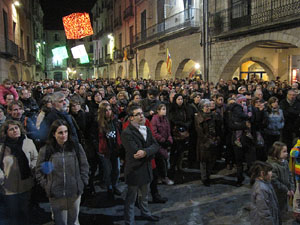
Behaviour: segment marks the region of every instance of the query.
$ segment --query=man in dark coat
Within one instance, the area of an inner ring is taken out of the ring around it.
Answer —
[[[121,137],[122,143],[125,149],[126,156],[125,173],[125,181],[128,186],[128,191],[126,196],[124,212],[125,216],[125,225],[134,225],[134,207],[138,191],[140,191],[141,195],[138,200],[141,212],[143,218],[150,221],[159,221],[158,217],[152,215],[148,208],[148,191],[152,178],[152,173],[151,160],[158,151],[159,147],[149,128],[145,126],[145,118],[141,106],[132,105],[128,110],[130,124],[122,133]]]
[[[299,130],[299,119],[300,107],[300,103],[296,98],[297,93],[293,90],[289,90],[287,94],[287,97],[280,102],[280,107],[283,111],[285,122],[284,127],[282,131],[282,141],[287,144],[288,152],[293,146],[293,138],[296,137],[297,133]]]
[[[154,88],[150,88],[152,89],[149,89],[147,94],[147,98],[143,99],[141,102],[142,108],[145,114],[145,117],[151,121],[152,117],[156,111],[159,104],[161,104],[161,103],[157,98],[158,94],[158,90]]]

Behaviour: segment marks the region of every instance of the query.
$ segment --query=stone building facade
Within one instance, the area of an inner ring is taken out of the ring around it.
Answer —
[[[20,80],[30,81],[40,78],[40,73],[36,74],[36,61],[37,43],[43,46],[42,38],[38,34],[43,34],[41,23],[43,15],[38,1],[30,0],[22,0],[18,1],[6,0],[0,0],[0,25],[1,29],[0,36],[0,82],[6,78],[9,78],[15,81]],[[39,60],[41,66],[44,62],[44,58]]]

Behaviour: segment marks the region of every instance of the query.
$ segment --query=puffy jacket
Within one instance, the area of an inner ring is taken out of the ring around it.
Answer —
[[[251,201],[251,208],[250,217],[251,225],[279,225],[281,224],[279,212],[279,208],[277,198],[274,190],[271,183],[269,182],[264,181],[260,180],[256,180],[256,181],[253,186],[252,190]]]
[[[88,179],[89,167],[85,153],[81,145],[79,144],[79,155],[80,159],[78,160],[75,149],[68,151],[58,146],[53,147],[48,145],[43,146],[40,150],[37,163],[36,176],[38,180],[41,185],[45,190],[48,197],[53,198],[70,197],[79,195],[83,194],[84,186],[88,184]],[[52,153],[49,159],[45,159],[49,153],[46,151],[51,151]]]
[[[281,109],[279,109],[279,113],[269,113],[268,116],[268,126],[265,130],[265,133],[271,135],[280,135],[280,132],[281,130],[284,126],[284,118],[283,113]]]

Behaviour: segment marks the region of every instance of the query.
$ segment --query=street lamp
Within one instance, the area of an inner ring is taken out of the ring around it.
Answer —
[[[195,68],[197,71],[200,67],[200,64],[198,63],[195,64]]]
[[[17,8],[18,7],[21,5],[19,1],[14,1],[13,5],[14,4]]]

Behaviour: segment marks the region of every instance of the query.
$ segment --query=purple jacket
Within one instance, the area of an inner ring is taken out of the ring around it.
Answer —
[[[173,143],[173,139],[171,135],[170,124],[166,116],[160,116],[157,114],[152,117],[151,123],[153,130],[154,137],[155,137],[157,141],[160,145],[160,149],[159,151],[163,156],[167,158],[167,149],[166,149],[162,147],[162,143],[169,141],[171,145]]]

